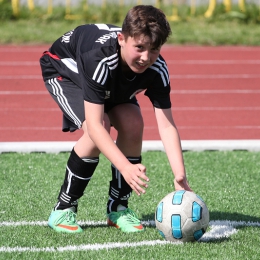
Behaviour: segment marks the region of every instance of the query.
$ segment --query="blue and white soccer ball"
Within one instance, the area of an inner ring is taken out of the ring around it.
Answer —
[[[205,203],[201,197],[192,192],[182,190],[173,192],[165,196],[159,203],[156,209],[155,214],[155,221],[156,227],[164,239],[168,241],[177,242],[190,242],[199,240],[203,235],[206,231],[209,224],[209,211]]]

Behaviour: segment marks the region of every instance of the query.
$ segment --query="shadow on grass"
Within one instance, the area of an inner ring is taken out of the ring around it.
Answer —
[[[211,212],[210,213],[210,220],[222,220],[242,222],[256,222],[260,224],[260,217],[258,217],[242,214],[238,212],[234,212],[230,213],[231,212],[225,212],[213,211]]]
[[[250,226],[260,228],[260,218],[258,217],[243,214],[236,212],[231,213],[227,212],[212,211],[210,214],[210,224],[207,231],[204,235],[199,242],[206,243],[220,243],[228,241],[232,239],[231,235],[236,233],[238,228],[240,230]],[[150,214],[142,216],[142,220],[154,220],[155,216],[153,212]],[[151,225],[151,227],[156,227]]]

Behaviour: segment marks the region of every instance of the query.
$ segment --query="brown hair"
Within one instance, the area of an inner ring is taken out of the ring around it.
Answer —
[[[157,48],[164,44],[171,33],[171,29],[169,24],[164,13],[159,9],[153,6],[149,5],[138,5],[129,10],[123,22],[122,27],[122,32],[127,39],[128,36],[133,37],[142,35],[147,36],[151,39],[152,45],[153,47]]]

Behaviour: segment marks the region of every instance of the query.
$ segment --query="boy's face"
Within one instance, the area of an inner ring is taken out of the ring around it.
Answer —
[[[155,48],[151,45],[151,41],[149,37],[141,35],[140,36],[132,37],[129,36],[126,40],[126,38],[122,33],[118,33],[118,40],[119,44],[121,47],[121,55],[123,66],[128,66],[133,72],[138,73],[142,73],[155,62],[159,55],[161,47],[157,48]]]

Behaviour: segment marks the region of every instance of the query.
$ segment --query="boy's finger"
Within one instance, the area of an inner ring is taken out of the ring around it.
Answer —
[[[149,178],[147,176],[145,171],[144,173],[143,173],[138,176],[139,178],[140,180],[140,178],[146,181],[147,182],[149,182]]]
[[[142,186],[147,188],[148,186],[147,184],[139,180],[138,182],[133,181],[131,187],[133,190],[133,192],[134,190],[139,197],[141,194],[145,194],[146,191],[142,188],[140,187]]]

